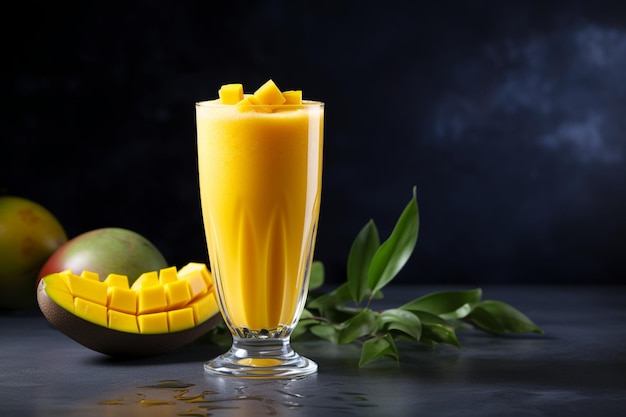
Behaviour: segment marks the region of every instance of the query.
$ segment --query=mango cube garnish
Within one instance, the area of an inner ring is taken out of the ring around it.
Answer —
[[[91,322],[111,329],[129,333],[156,334],[180,331],[191,328],[219,313],[219,309],[213,291],[213,282],[212,275],[204,264],[192,262],[177,271],[175,267],[171,267],[144,273],[129,288],[128,279],[125,275],[109,274],[104,281],[99,281],[98,274],[91,272],[75,275],[70,270],[49,275],[43,278],[46,293],[56,304],[79,317]]]
[[[269,79],[252,94],[246,94],[244,93],[242,84],[228,84],[222,85],[218,92],[220,97],[217,101],[223,104],[237,105],[239,111],[251,111],[269,113],[295,109],[294,106],[303,105],[302,90],[291,90],[281,91],[272,79]]]
[[[253,106],[251,105],[257,106],[261,104],[258,99],[253,95],[249,95],[244,97],[241,101],[236,104],[239,106]]]
[[[244,98],[243,85],[238,83],[228,84],[222,85],[219,91],[219,96],[221,100],[222,104],[235,104],[239,102]]]
[[[273,105],[280,105],[285,103],[285,98],[280,90],[274,82],[271,79],[266,82],[254,92],[254,96],[259,100],[260,104]]]
[[[302,104],[302,91],[300,90],[289,90],[291,91],[287,91],[283,92],[283,96],[285,100],[284,104],[295,104],[297,105]]]

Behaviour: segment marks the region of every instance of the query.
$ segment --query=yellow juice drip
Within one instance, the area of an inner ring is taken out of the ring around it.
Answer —
[[[198,107],[197,115],[199,175],[203,216],[211,266],[221,288],[221,300],[228,324],[235,329],[270,330],[293,325],[303,306],[303,286],[308,285],[306,273],[312,254],[319,212],[321,184],[323,113],[319,106],[301,110],[288,110],[272,113],[241,111],[234,106]]]

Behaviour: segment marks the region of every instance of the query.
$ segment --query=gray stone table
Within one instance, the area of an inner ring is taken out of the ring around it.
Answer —
[[[569,416],[626,416],[626,287],[512,287],[483,287],[484,297],[508,302],[523,311],[545,331],[545,335],[518,335],[507,337],[493,337],[474,330],[458,332],[462,349],[441,345],[432,349],[419,345],[400,345],[400,363],[379,361],[368,367],[357,368],[359,347],[355,345],[335,345],[325,342],[301,342],[295,344],[297,350],[320,364],[318,373],[303,379],[260,381],[215,378],[204,373],[203,362],[220,353],[224,349],[201,340],[168,354],[152,358],[125,360],[113,359],[83,347],[51,327],[38,310],[0,312],[0,413],[1,417],[26,416],[151,416],[369,416]],[[440,288],[403,286],[387,288],[383,305],[393,306]]]

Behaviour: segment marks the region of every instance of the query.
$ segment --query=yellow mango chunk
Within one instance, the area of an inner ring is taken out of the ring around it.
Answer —
[[[84,270],[83,270],[80,275],[83,278],[92,280],[99,281],[99,277],[98,273],[90,271]]]
[[[124,332],[133,333],[139,333],[139,330],[137,322],[137,316],[134,314],[129,314],[118,311],[112,310],[108,310],[108,327],[111,329]]]
[[[47,284],[45,290],[50,299],[63,308],[68,311],[74,313],[74,297],[68,292],[54,286],[48,286]]]
[[[291,91],[286,91],[282,93],[285,100],[284,104],[302,104],[302,91],[300,90],[289,90]]]
[[[181,309],[174,310],[167,312],[169,329],[170,332],[182,331],[183,330],[194,327],[196,324],[194,318],[193,308],[185,308]]]
[[[183,279],[188,276],[200,274],[207,288],[211,288],[213,285],[213,278],[211,273],[208,269],[205,264],[201,263],[190,262],[179,270],[178,273],[179,279]]]
[[[130,288],[136,290],[147,287],[155,286],[159,285],[159,280],[157,271],[149,271],[151,272],[146,272],[140,275]]]
[[[137,313],[140,314],[157,312],[167,310],[167,300],[164,287],[159,285],[160,286],[153,286],[141,288],[138,292],[137,305]]]
[[[109,287],[108,302],[107,304],[109,309],[131,314],[136,314],[137,310],[137,299],[138,293],[135,291],[127,288],[119,287]]]
[[[137,316],[137,320],[139,328],[139,333],[146,334],[167,333],[169,330],[168,324],[167,313],[165,312],[158,312],[160,313],[144,314]]]
[[[254,96],[259,100],[260,104],[273,105],[279,105],[285,103],[285,98],[279,89],[271,79],[266,82],[254,92]]]
[[[108,288],[104,283],[72,274],[68,274],[68,282],[70,291],[73,296],[94,302],[102,306],[106,306],[107,302],[107,296]]]
[[[50,288],[54,288],[71,294],[69,286],[69,274],[72,272],[64,271],[63,272],[55,273],[42,278],[46,285],[46,293]]]
[[[117,287],[122,288],[129,289],[129,285],[128,276],[124,275],[112,273],[107,276],[103,282],[105,284],[109,287],[109,291],[113,287]]]
[[[252,95],[246,97],[241,101],[237,105],[239,111],[251,111],[267,113],[271,113],[273,109],[270,106],[262,105],[256,97]]]
[[[177,270],[175,266],[170,267],[159,270],[159,281],[160,285],[164,285],[168,283],[177,281],[178,277]]]
[[[177,279],[177,281],[165,284],[164,288],[167,300],[168,306],[171,308],[178,308],[183,306],[189,302],[192,298],[190,289],[187,280],[181,280]]]
[[[79,297],[74,297],[74,313],[78,316],[86,320],[104,327],[109,327],[107,322],[108,318],[107,309],[105,305],[96,303]]]
[[[219,91],[219,95],[222,104],[236,104],[244,98],[243,85],[241,84],[236,83],[232,84],[228,84],[222,85]]]
[[[189,289],[192,300],[199,296],[207,292],[207,287],[202,275],[199,271],[196,271],[185,275],[179,278],[185,280],[188,284]]]
[[[219,312],[219,309],[216,298],[213,296],[205,296],[207,297],[202,297],[188,305],[193,309],[194,319],[197,324],[201,323],[214,315]]]
[[[237,109],[240,111],[251,111],[267,113],[272,113],[272,107],[262,105],[258,98],[252,95],[248,95],[242,100],[237,104]]]
[[[242,100],[237,103],[237,106],[241,106],[240,107],[244,106],[259,105],[260,103],[258,99],[255,96],[251,95],[247,95],[249,96],[245,96]]]

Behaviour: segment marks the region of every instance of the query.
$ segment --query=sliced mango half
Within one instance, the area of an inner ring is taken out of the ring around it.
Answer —
[[[147,355],[164,352],[193,341],[216,325],[221,319],[213,287],[213,278],[205,264],[191,262],[178,270],[174,267],[143,273],[130,287],[128,277],[112,273],[102,280],[97,274],[86,271],[79,276],[67,270],[42,277],[37,294],[41,310],[54,327],[88,347],[109,355]]]

